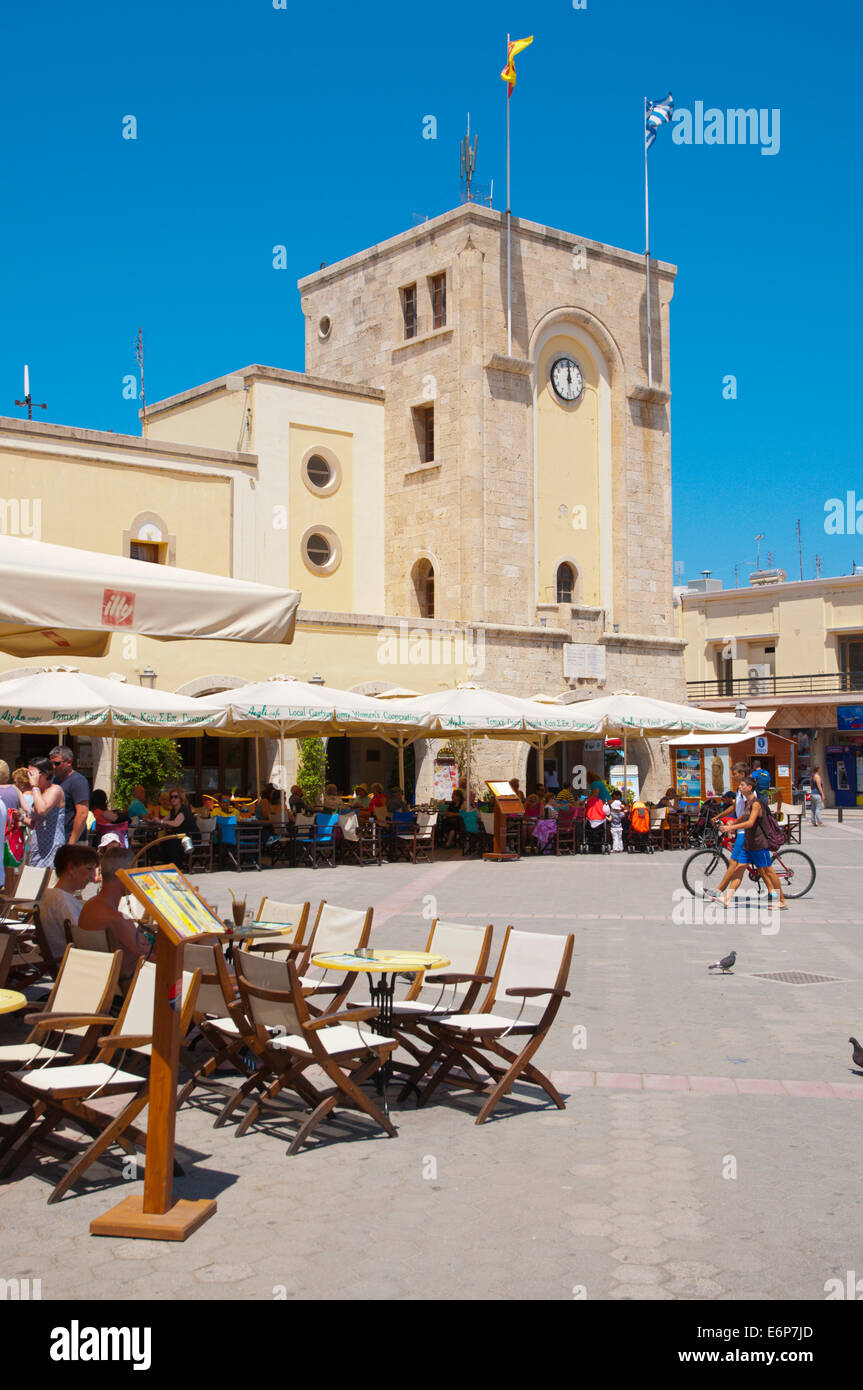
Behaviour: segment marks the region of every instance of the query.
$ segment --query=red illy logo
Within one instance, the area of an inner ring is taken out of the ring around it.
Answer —
[[[135,602],[135,594],[131,592],[110,589],[106,589],[103,594],[102,609],[102,622],[103,626],[122,627],[131,627],[133,622]]]

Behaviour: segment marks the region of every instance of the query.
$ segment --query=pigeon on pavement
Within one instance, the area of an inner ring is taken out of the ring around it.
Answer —
[[[848,1039],[852,1046],[852,1060],[856,1067],[863,1069],[863,1048],[857,1039],[852,1036]]]
[[[720,969],[723,973],[727,973],[734,966],[736,959],[736,952],[732,950],[729,955],[708,966],[709,970]]]

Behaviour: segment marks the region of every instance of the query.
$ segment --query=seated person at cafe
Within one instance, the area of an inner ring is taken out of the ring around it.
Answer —
[[[465,806],[465,794],[460,788],[456,788],[453,793],[452,798],[448,804],[444,813],[444,829],[447,835],[445,847],[449,848],[453,846],[456,834],[461,834],[461,824],[460,812]]]
[[[159,795],[155,802],[151,802],[148,807],[149,814],[149,818],[153,820],[159,820],[170,814],[171,810],[170,797],[170,793],[168,789],[164,789]]]
[[[517,778],[510,779],[509,784],[514,794],[519,798],[523,806],[525,803],[525,798],[520,788],[520,780]]]
[[[186,793],[180,788],[175,787],[167,794],[170,805],[169,814],[159,821],[160,831],[163,835],[192,836],[197,834],[198,828],[196,819],[188,803]],[[166,840],[158,848],[165,862],[170,862],[182,869],[185,862],[185,852],[180,838]],[[228,803],[229,809],[222,815],[231,815],[229,800],[226,795],[220,801]]]
[[[261,819],[272,822],[280,822],[282,818],[282,798],[280,790],[271,783],[266,783],[261,791],[258,807],[258,812]]]
[[[657,804],[659,808],[667,808],[675,812],[678,808],[678,799],[675,793],[674,786],[667,788],[663,796]]]
[[[531,818],[538,818],[542,815],[543,801],[543,797],[540,793],[540,789],[536,789],[535,791],[529,794],[524,804],[524,812],[526,817]]]
[[[130,819],[137,819],[146,817],[148,813],[146,801],[146,792],[144,787],[140,785],[133,788],[132,800],[130,802],[128,809],[128,815]]]
[[[290,794],[288,801],[288,809],[293,815],[305,813],[309,811],[302,789],[298,784],[291,785]]]
[[[115,810],[108,809],[106,792],[101,789],[94,789],[90,797],[90,809],[93,814],[96,834],[99,842],[108,831],[115,831],[118,842],[122,844],[127,843],[128,817]]]
[[[405,798],[403,789],[399,786],[395,786],[390,789],[386,796],[386,809],[391,814],[396,811],[409,812],[410,808],[407,803]]]
[[[121,973],[124,977],[132,974],[139,958],[149,954],[150,947],[143,934],[139,935],[138,927],[133,919],[120,912],[120,903],[127,891],[117,876],[117,871],[131,867],[134,857],[132,852],[112,844],[99,855],[102,882],[99,893],[84,903],[78,918],[78,926],[82,931],[109,932],[109,941],[122,951],[123,959]]]
[[[386,809],[386,798],[384,794],[382,785],[378,782],[373,782],[370,789],[371,794],[369,804],[369,809],[374,813],[378,808],[382,809]]]
[[[338,811],[342,808],[342,800],[337,788],[336,784],[330,783],[325,785],[323,800],[323,810]]]
[[[365,783],[360,783],[355,788],[355,793],[351,805],[357,809],[368,809],[371,801],[371,796]]]
[[[55,886],[44,894],[40,902],[40,920],[49,946],[55,957],[62,955],[66,945],[64,921],[77,923],[83,906],[80,895],[83,889],[95,879],[99,864],[99,856],[94,848],[80,842],[60,846],[55,855],[54,864],[57,880]]]

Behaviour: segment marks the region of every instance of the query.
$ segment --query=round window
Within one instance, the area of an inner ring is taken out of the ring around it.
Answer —
[[[318,454],[313,454],[306,464],[306,474],[310,482],[317,488],[324,489],[329,485],[334,475],[332,468],[325,458]]]
[[[315,566],[321,568],[325,567],[331,557],[331,547],[325,536],[318,532],[313,532],[309,537],[306,543],[306,553],[311,563]]]

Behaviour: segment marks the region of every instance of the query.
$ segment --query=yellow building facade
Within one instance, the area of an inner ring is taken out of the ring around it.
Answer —
[[[732,708],[742,702],[765,729],[792,738],[799,749],[799,776],[819,765],[828,805],[863,805],[863,574],[796,582],[758,583],[746,588],[686,590],[679,594],[680,631],[686,642],[687,695],[690,702],[710,708]]]
[[[423,693],[467,679],[525,696],[545,692],[575,699],[624,687],[673,700],[684,696],[683,645],[672,610],[668,327],[674,267],[654,263],[654,384],[647,385],[643,257],[525,221],[513,220],[513,350],[508,351],[501,274],[504,218],[471,203],[300,280],[300,304],[306,320],[306,372],[252,365],[147,406],[141,438],[0,418],[4,528],[21,535],[36,517],[41,539],[300,590],[302,599],[293,646],[131,640],[86,668],[135,680],[152,670],[160,687],[202,695],[281,673],[372,693],[397,684]],[[205,740],[187,754],[187,784],[199,791],[253,780],[247,751],[239,741]],[[339,780],[391,780],[393,751],[365,738],[332,753]],[[545,773],[518,743],[480,745],[479,772],[539,781]],[[631,741],[646,795],[664,788],[668,768],[660,746]],[[434,747],[418,745],[414,761],[416,791],[428,796],[434,777]],[[584,752],[577,744],[548,754],[560,781]],[[96,740],[80,759],[104,785],[109,762]],[[294,767],[275,768],[278,749],[270,747],[262,771],[290,783]],[[7,762],[25,752],[5,735]]]

